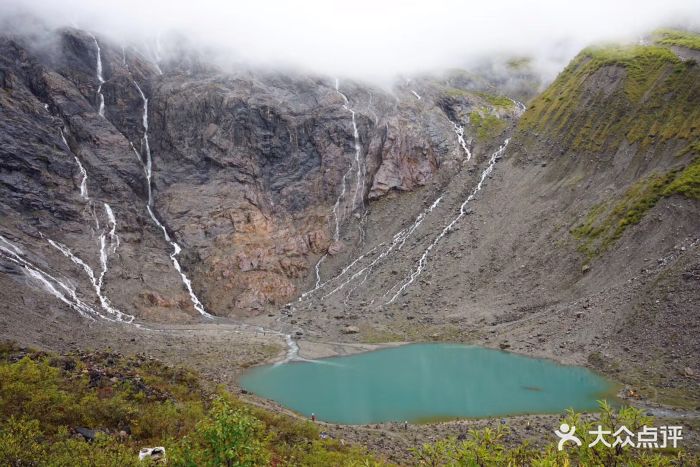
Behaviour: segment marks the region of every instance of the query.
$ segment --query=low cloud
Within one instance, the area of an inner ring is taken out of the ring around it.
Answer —
[[[530,56],[546,74],[553,74],[584,46],[601,41],[633,40],[657,27],[671,25],[696,29],[700,23],[700,9],[696,0],[636,1],[591,0],[574,2],[559,0],[501,0],[479,1],[435,0],[311,0],[254,2],[213,0],[112,0],[99,2],[87,0],[5,0],[0,7],[0,16],[7,17],[21,9],[28,10],[53,26],[71,25],[90,30],[121,43],[153,43],[159,36],[162,40],[176,32],[207,48],[248,63],[269,66],[293,66],[320,73],[358,79],[388,81],[395,76],[467,67],[476,60],[491,56]]]

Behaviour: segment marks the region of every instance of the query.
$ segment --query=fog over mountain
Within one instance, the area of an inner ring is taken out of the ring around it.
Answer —
[[[398,76],[465,66],[486,56],[532,56],[536,65],[549,79],[584,46],[600,41],[635,40],[653,28],[669,25],[694,29],[700,22],[700,9],[694,0],[564,2],[555,0],[480,2],[440,0],[428,3],[395,0],[383,1],[360,0],[343,2],[316,0],[299,3],[282,1],[250,2],[159,0],[146,2],[133,0],[97,2],[82,0],[9,0],[0,5],[0,19],[21,11],[36,14],[52,26],[70,25],[91,30],[122,43],[141,43],[166,54],[174,31],[223,57],[260,65],[300,67],[308,71],[386,83]]]
[[[146,465],[365,466],[480,465],[700,465],[700,1],[430,0],[219,0],[0,0],[0,465],[142,466]]]

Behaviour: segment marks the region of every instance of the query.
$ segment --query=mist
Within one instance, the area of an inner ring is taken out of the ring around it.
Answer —
[[[265,67],[293,67],[312,72],[376,82],[392,80],[397,76],[436,72],[451,68],[468,68],[470,63],[490,57],[530,57],[534,65],[547,79],[557,73],[582,47],[599,42],[633,41],[657,27],[672,26],[697,29],[700,24],[700,7],[697,0],[635,1],[594,0],[573,2],[558,0],[496,0],[475,2],[450,0],[372,0],[336,1],[324,0],[251,2],[214,0],[115,0],[98,2],[86,0],[5,0],[0,7],[0,20],[22,10],[36,15],[52,27],[69,26],[83,28],[122,44],[165,42],[174,33],[184,36],[199,46],[216,51],[218,56]]]

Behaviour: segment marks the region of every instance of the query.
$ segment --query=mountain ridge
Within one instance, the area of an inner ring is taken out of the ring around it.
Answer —
[[[398,84],[392,93],[363,84],[314,76],[290,76],[269,72],[224,72],[186,56],[181,63],[158,65],[135,50],[124,49],[82,30],[60,30],[47,56],[14,37],[0,39],[2,240],[3,323],[7,337],[51,349],[118,346],[126,353],[147,349],[174,363],[188,362],[235,387],[235,373],[245,366],[289,354],[295,344],[308,359],[392,341],[455,341],[500,348],[594,368],[631,388],[645,407],[697,408],[699,254],[698,158],[700,80],[691,50],[675,44],[586,49],[545,90],[525,104],[476,88],[472,77],[420,77]],[[145,328],[99,321],[100,317],[119,320],[104,301]],[[195,306],[194,295],[216,319],[209,321]],[[78,313],[93,314],[96,322],[81,319]],[[68,247],[74,258],[50,242]],[[103,65],[98,73],[97,43]]]

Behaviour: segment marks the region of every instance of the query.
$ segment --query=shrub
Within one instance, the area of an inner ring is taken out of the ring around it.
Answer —
[[[413,460],[417,465],[436,466],[489,466],[494,465],[551,467],[580,465],[591,466],[633,465],[638,467],[653,466],[696,465],[700,458],[688,455],[677,449],[672,449],[661,452],[649,452],[643,449],[623,448],[609,448],[601,443],[588,447],[596,437],[588,432],[600,425],[603,429],[614,432],[623,425],[634,433],[644,426],[652,426],[652,419],[644,415],[641,410],[631,407],[622,407],[616,412],[604,401],[600,401],[600,419],[585,421],[581,415],[570,410],[561,422],[576,427],[576,434],[582,442],[580,447],[569,445],[565,450],[558,451],[556,445],[552,444],[540,449],[536,449],[526,443],[510,448],[506,447],[503,441],[508,432],[508,428],[500,426],[496,429],[471,430],[466,440],[460,441],[452,438],[425,445],[414,450]]]
[[[209,416],[198,423],[193,432],[169,449],[170,462],[177,466],[205,466],[250,467],[268,464],[269,458],[268,439],[265,433],[265,425],[244,409],[235,409],[223,399],[218,399],[215,403]]]

